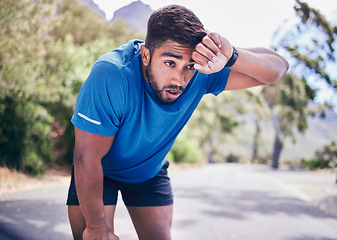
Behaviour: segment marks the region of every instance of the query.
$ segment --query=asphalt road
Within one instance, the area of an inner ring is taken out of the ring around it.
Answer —
[[[293,171],[272,171],[263,166],[252,166],[233,164],[214,164],[197,168],[171,173],[171,178],[175,197],[174,216],[172,231],[172,240],[212,240],[237,239],[262,240],[266,239],[277,240],[328,240],[337,239],[337,187],[334,174],[315,174]],[[60,184],[55,186],[7,195],[0,195],[0,239],[47,240],[63,240],[72,239],[67,214],[65,203],[68,185]],[[123,240],[133,240],[137,238],[125,208],[120,201],[116,213],[115,228],[116,234]]]

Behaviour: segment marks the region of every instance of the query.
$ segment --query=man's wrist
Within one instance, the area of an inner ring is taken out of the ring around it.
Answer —
[[[231,58],[230,58],[225,66],[225,68],[229,68],[233,66],[236,61],[238,57],[238,53],[235,47],[233,47],[233,52]]]
[[[100,219],[98,222],[89,224],[87,222],[86,224],[87,228],[92,230],[103,229],[106,227],[105,224],[105,220],[101,221]]]

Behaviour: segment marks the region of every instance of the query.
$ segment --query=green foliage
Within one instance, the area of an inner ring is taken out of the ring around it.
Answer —
[[[137,39],[144,40],[145,38],[145,34],[141,33],[136,30],[129,30],[129,28],[126,22],[122,20],[117,20],[117,21],[111,24],[109,24],[107,29],[105,38],[114,40],[118,46],[122,44],[123,44],[131,39]]]
[[[336,141],[332,141],[329,145],[325,145],[322,150],[318,150],[315,154],[317,158],[326,162],[328,162],[328,166],[331,167],[337,167],[337,143]]]
[[[326,46],[328,47],[329,51],[327,51],[328,57],[331,59],[335,59],[335,56],[330,52],[334,52],[334,49],[333,44],[335,40],[335,36],[337,33],[337,26],[333,27],[327,20],[324,15],[320,13],[321,12],[317,10],[310,7],[307,3],[296,0],[297,4],[294,8],[298,16],[301,18],[301,22],[304,24],[310,24],[316,26],[316,27],[321,29],[324,34],[326,38]],[[318,42],[315,38],[313,42]]]
[[[40,174],[44,171],[44,164],[51,160],[52,142],[49,134],[50,130],[50,125],[53,120],[45,107],[39,102],[40,96],[39,86],[43,85],[42,73],[45,69],[44,60],[46,53],[45,44],[50,41],[49,37],[44,35],[48,30],[49,24],[42,20],[51,13],[52,5],[47,6],[48,1],[36,1],[35,5],[28,1],[11,1],[7,0],[1,2],[0,13],[1,24],[0,55],[0,127],[0,164],[15,168],[20,169],[35,175]]]
[[[248,101],[248,104],[251,105],[251,108],[254,114],[255,120],[255,133],[254,133],[252,149],[251,163],[255,163],[257,160],[260,164],[261,163],[260,159],[263,159],[262,154],[263,141],[261,135],[262,132],[261,123],[264,120],[269,120],[270,118],[270,111],[268,107],[261,94],[260,88],[256,89],[249,89],[245,91],[245,94]]]
[[[0,165],[4,165],[25,171],[34,175],[42,174],[44,170],[44,164],[51,161],[53,143],[49,133],[51,129],[51,124],[53,119],[48,113],[45,108],[26,99],[18,93],[13,93],[0,99],[0,125],[2,126],[0,130]]]
[[[319,169],[323,169],[327,167],[326,163],[325,162],[320,160],[316,158],[312,158],[314,159],[306,160],[302,160],[300,166],[304,168],[306,168],[312,170]]]
[[[172,152],[171,150],[166,156],[165,159],[169,161],[170,162],[175,162],[173,153]]]
[[[200,149],[196,140],[189,138],[183,134],[181,134],[177,139],[172,148],[170,152],[172,155],[174,162],[178,163],[183,162],[194,163],[198,163],[202,162],[204,158],[204,154],[203,153]]]
[[[334,28],[320,12],[319,10],[309,7],[307,3],[297,0],[295,0],[295,10],[299,21],[291,26],[285,25],[275,32],[274,37],[274,49],[289,57],[290,69],[288,74],[278,82],[270,86],[264,87],[263,91],[263,95],[271,111],[272,119],[276,134],[274,147],[273,152],[273,166],[278,166],[279,157],[283,147],[284,139],[290,137],[295,143],[295,130],[304,133],[309,128],[307,118],[313,115],[314,110],[309,108],[309,102],[315,99],[317,92],[313,87],[308,84],[309,75],[316,83],[326,82],[332,89],[337,89],[335,83],[328,71],[328,65],[335,61],[334,48],[337,33]]]
[[[77,45],[82,45],[104,39],[109,39],[116,43],[118,46],[133,38],[141,39],[145,38],[144,34],[134,30],[129,30],[127,23],[121,20],[111,23],[106,22],[100,15],[91,11],[89,7],[78,2],[78,0],[63,0],[58,2],[57,7],[59,16],[53,20],[55,26],[52,31],[53,36],[58,40],[66,41],[65,40],[70,33],[73,38],[73,42]]]
[[[64,41],[67,35],[71,34],[74,40],[74,44],[80,45],[100,39],[104,33],[107,28],[107,22],[104,21],[100,15],[91,11],[89,7],[85,5],[80,3],[76,0],[63,0],[57,2],[58,17],[52,20],[56,22],[53,33],[57,40],[60,39]]]
[[[324,145],[322,149],[315,152],[315,158],[308,160],[304,160],[303,159],[302,164],[305,168],[312,169],[310,170],[321,168],[319,169],[328,168],[333,168],[337,167],[337,142],[333,140],[330,144]]]
[[[283,77],[283,79],[269,86],[263,88],[263,95],[270,108],[273,113],[274,122],[278,122],[280,132],[278,132],[284,136],[282,137],[292,137],[294,142],[294,131],[297,130],[303,134],[308,128],[307,116],[311,115],[311,110],[307,107],[312,95],[313,90],[308,86],[306,82],[301,79],[297,78],[294,74],[288,74]]]
[[[13,1],[9,0],[2,0],[0,4],[0,100],[0,165],[4,165],[36,175],[42,174],[47,164],[54,161],[53,152],[53,140],[51,136],[51,127],[57,122],[66,129],[61,141],[67,155],[62,158],[68,159],[62,162],[71,163],[74,138],[73,127],[70,122],[77,94],[83,82],[88,75],[93,64],[99,56],[117,47],[121,41],[125,41],[131,38],[140,38],[144,35],[123,28],[123,23],[109,24],[87,7],[74,0],[57,1],[47,0],[32,1],[28,0]]]
[[[231,163],[238,163],[240,159],[240,156],[230,153],[226,158],[226,162]]]
[[[184,130],[186,132],[190,139],[197,139],[198,143],[205,155],[207,155],[208,162],[217,162],[216,158],[221,160],[225,158],[220,149],[221,148],[221,144],[229,134],[233,134],[235,128],[239,126],[239,122],[237,120],[237,115],[245,112],[245,104],[242,104],[242,99],[240,93],[229,93],[221,94],[216,97],[211,95],[205,96],[194,113],[191,119]]]
[[[309,75],[315,75],[315,81],[319,82],[323,80],[332,88],[336,88],[336,84],[335,80],[336,76],[332,77],[327,68],[328,64],[335,62],[336,58],[335,52],[336,38],[337,33],[336,26],[332,26],[330,22],[326,18],[318,9],[312,8],[305,2],[298,0],[296,0],[294,8],[299,21],[296,25],[286,30],[286,31],[283,35],[279,34],[281,28],[275,33],[275,49],[285,49],[293,59],[292,70],[299,78],[305,78]]]

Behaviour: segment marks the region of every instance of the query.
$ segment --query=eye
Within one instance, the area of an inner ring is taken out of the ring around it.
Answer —
[[[194,64],[191,64],[186,67],[186,68],[190,70],[194,70]]]
[[[165,62],[166,65],[170,67],[174,67],[175,65],[176,64],[172,61],[167,61],[169,62]]]

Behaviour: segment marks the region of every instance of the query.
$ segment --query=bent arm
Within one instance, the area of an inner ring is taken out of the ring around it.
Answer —
[[[92,134],[81,130],[75,127],[75,137],[74,160],[74,169],[76,188],[81,210],[85,219],[87,229],[97,230],[98,232],[107,231],[105,224],[105,219],[103,199],[103,172],[101,164],[101,159],[109,150],[115,137],[106,137],[95,134]]]
[[[262,85],[269,84],[274,82],[278,80],[285,75],[287,71],[289,66],[286,60],[281,56],[275,52],[269,49],[263,48],[238,48],[238,58],[234,65],[231,67],[231,71],[227,83],[226,90],[234,90],[247,88]]]
[[[271,50],[266,48],[237,48],[238,54],[236,62],[230,67],[231,71],[228,78],[226,88],[225,90],[230,90],[243,89],[251,87],[273,83],[286,74],[289,66],[287,61],[282,56]],[[210,33],[203,38],[202,42],[197,45],[194,52],[192,53],[192,57],[196,63],[194,65],[197,70],[204,73],[209,74],[217,72],[223,69],[233,54],[233,48],[231,43],[225,38],[216,33]]]

